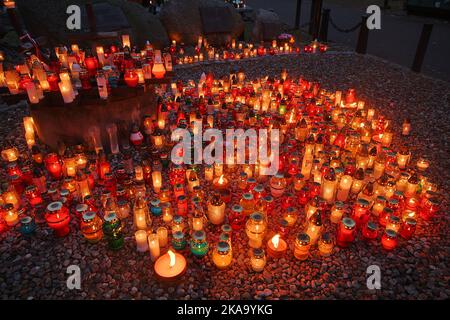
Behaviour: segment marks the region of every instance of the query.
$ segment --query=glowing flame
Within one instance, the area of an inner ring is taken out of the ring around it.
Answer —
[[[168,252],[170,259],[169,266],[172,268],[175,264],[175,254],[170,250],[168,250]]]
[[[271,241],[274,246],[275,249],[277,249],[279,244],[280,235],[278,234],[276,234],[276,235],[272,237]]]
[[[218,184],[223,184],[224,182],[224,175],[223,174],[219,177],[218,182]]]

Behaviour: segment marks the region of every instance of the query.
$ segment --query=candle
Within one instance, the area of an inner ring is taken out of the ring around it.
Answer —
[[[182,250],[184,249],[186,245],[186,241],[184,232],[180,231],[177,231],[172,233],[172,245],[174,249],[178,250]]]
[[[356,226],[355,221],[350,218],[346,217],[341,220],[341,221],[340,225],[337,230],[337,237],[336,242],[338,246],[343,247],[347,247],[354,241],[356,233],[356,229],[355,228]]]
[[[47,211],[45,215],[45,219],[49,227],[54,230],[55,235],[58,237],[63,237],[67,235],[70,231],[69,226],[70,219],[69,210],[63,206],[62,202],[51,202],[47,207]]]
[[[128,69],[124,74],[124,79],[128,87],[135,87],[137,86],[139,82],[139,78],[137,73],[136,73],[134,69]]]
[[[206,235],[204,231],[198,230],[193,233],[192,238],[190,244],[190,250],[193,255],[199,258],[204,257],[208,252],[209,246],[207,241],[206,240]]]
[[[205,180],[211,182],[209,181],[213,181],[214,175],[214,169],[212,165],[210,165],[206,164],[205,167],[204,172]]]
[[[250,262],[251,264],[252,270],[256,272],[261,272],[263,271],[266,264],[266,259],[263,248],[253,248],[251,252]]]
[[[213,182],[213,186],[215,190],[220,191],[218,190],[223,190],[227,189],[229,182],[229,181],[223,174],[219,177],[214,179]]]
[[[285,179],[283,174],[279,173],[278,173],[270,179],[270,188],[272,196],[276,198],[281,196],[284,192],[286,187],[286,179]]]
[[[22,235],[27,236],[35,233],[36,227],[35,221],[32,217],[28,216],[26,216],[20,219],[20,228],[19,230]]]
[[[162,212],[162,218],[165,223],[167,223],[171,222],[173,218],[171,205],[170,202],[166,202],[161,204]]]
[[[4,213],[3,218],[6,223],[9,227],[12,227],[19,223],[19,216],[16,209],[14,208],[13,204],[9,203],[8,202],[5,206],[4,204]]]
[[[410,119],[405,119],[402,125],[402,135],[404,136],[408,136],[410,134],[411,128],[411,124],[409,120]]]
[[[336,190],[337,183],[335,175],[334,170],[333,168],[330,168],[326,174],[323,180],[322,186],[322,197],[328,204],[332,204],[334,201]]]
[[[155,192],[155,193],[159,193],[161,189],[162,183],[162,176],[160,171],[153,171],[152,174],[152,178],[153,188]]]
[[[405,169],[409,162],[411,154],[406,148],[402,148],[397,154],[397,163],[399,168],[401,169]]]
[[[397,240],[397,234],[395,231],[388,229],[386,229],[385,232],[382,237],[381,240],[382,247],[386,250],[390,251],[396,248],[397,246],[398,241]]]
[[[318,210],[308,221],[308,224],[305,233],[309,236],[310,240],[310,244],[313,245],[316,243],[320,236],[323,226],[321,219],[321,214]]]
[[[105,65],[105,59],[104,50],[102,46],[98,46],[97,45],[96,50],[98,61],[99,62],[101,66]]]
[[[326,232],[321,237],[318,244],[318,248],[321,256],[329,256],[331,255],[333,251],[334,243],[332,236],[330,233]]]
[[[294,250],[294,257],[299,260],[303,261],[307,259],[309,255],[310,244],[310,240],[309,236],[305,233],[299,233],[295,241]]]
[[[122,34],[122,45],[125,49],[125,47],[131,48],[130,40],[130,36],[128,34],[124,34],[123,36]]]
[[[149,249],[149,245],[147,241],[147,231],[145,230],[139,230],[135,232],[135,238],[137,247],[137,251],[142,252],[144,252],[148,250]]]
[[[91,211],[87,211],[82,214],[82,219],[80,224],[80,228],[81,232],[87,241],[91,243],[96,243],[100,241],[103,237],[102,224],[102,220],[97,216],[95,212]],[[86,211],[88,206],[84,204],[85,209]]]
[[[164,76],[166,72],[166,70],[162,61],[161,55],[161,51],[160,50],[156,50],[155,52],[153,68],[152,69],[152,74],[158,79],[164,78]]]
[[[123,229],[122,223],[114,212],[107,212],[104,217],[104,221],[102,229],[105,236],[108,242],[109,248],[113,250],[118,250],[122,248],[124,244],[124,238],[122,232],[122,227]]]
[[[25,87],[28,97],[29,100],[31,104],[35,104],[39,103],[39,98],[38,94],[37,89],[34,83],[30,81],[26,83]]]
[[[273,258],[278,258],[282,257],[285,253],[287,249],[287,243],[282,239],[281,239],[279,234],[275,234],[267,243],[267,249],[268,255],[272,257]]]
[[[266,231],[267,226],[267,222],[265,220],[263,216],[260,212],[255,212],[250,215],[248,220],[246,224],[246,233],[249,239],[249,246],[252,248],[258,248],[262,246],[262,242]]]
[[[146,200],[142,197],[138,197],[136,200],[134,207],[134,223],[136,228],[140,230],[147,230],[148,226],[152,223],[151,222],[149,215],[149,211]]]
[[[218,194],[214,194],[208,203],[208,209],[207,214],[208,218],[211,223],[216,225],[221,224],[223,223],[225,216],[225,203],[220,197]]]
[[[182,277],[185,272],[187,268],[187,263],[185,258],[181,254],[171,251],[173,250],[168,250],[168,252],[157,259],[154,265],[155,276],[156,276],[158,280],[163,281],[175,281]]]
[[[430,163],[429,161],[423,158],[421,158],[417,161],[416,165],[419,171],[424,171],[429,167]]]
[[[19,152],[17,148],[13,146],[10,146],[3,150],[2,149],[1,155],[3,159],[4,160],[8,162],[16,162],[19,156]]]
[[[212,259],[213,263],[215,264],[217,268],[221,269],[225,269],[226,268],[231,264],[232,260],[232,251],[230,246],[227,242],[221,241],[217,243],[217,245],[213,252]]]
[[[58,85],[62,95],[65,104],[66,103],[72,103],[74,99],[71,88],[67,82],[59,82]]]
[[[157,233],[153,233],[148,235],[148,247],[150,252],[150,256],[152,261],[156,261],[156,260],[160,255],[161,254],[160,250],[159,237]]]
[[[400,230],[400,236],[405,239],[408,240],[412,237],[415,231],[416,227],[416,220],[411,218],[407,218],[404,222]]]
[[[165,248],[168,244],[168,231],[166,227],[159,227],[157,230],[158,239],[160,248]]]
[[[340,180],[338,189],[336,197],[337,200],[342,201],[346,201],[348,197],[350,191],[351,185],[352,187],[353,178],[349,175],[343,175]]]

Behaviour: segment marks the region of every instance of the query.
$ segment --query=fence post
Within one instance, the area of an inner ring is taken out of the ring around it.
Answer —
[[[367,27],[367,21],[368,17],[369,16],[366,15],[362,16],[362,20],[361,24],[357,43],[356,48],[356,52],[362,54],[366,54],[367,50],[368,39],[369,31]]]
[[[95,33],[96,33],[97,30],[96,25],[96,21],[92,3],[92,1],[88,1],[85,6],[86,6],[86,10],[89,24],[90,30],[90,32]]]
[[[320,22],[322,7],[323,0],[312,0],[311,8],[310,21],[309,30],[309,34],[312,35],[313,39],[316,39],[318,36]]]
[[[319,41],[327,42],[329,40],[327,39],[328,33],[328,29],[330,13],[330,9],[324,9],[322,13],[321,25],[319,35]]]
[[[423,62],[427,49],[429,41],[433,27],[433,24],[424,24],[422,30],[421,34],[414,59],[411,69],[415,72],[420,72],[422,67]]]
[[[300,27],[301,9],[301,4],[302,0],[297,0],[296,13],[295,19],[295,23],[294,27],[295,29],[299,29]]]

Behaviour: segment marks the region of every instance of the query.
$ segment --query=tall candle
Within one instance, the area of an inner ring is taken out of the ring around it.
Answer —
[[[156,261],[156,260],[160,255],[160,249],[159,238],[158,234],[154,233],[153,233],[148,236],[148,245],[150,252],[150,256],[152,261]]]
[[[159,243],[159,247],[163,247],[163,248],[167,246],[168,242],[168,231],[166,227],[159,227],[157,230],[158,239]]]
[[[148,251],[149,247],[147,240],[147,231],[145,230],[139,230],[135,232],[136,246],[137,244],[137,251],[142,252]]]
[[[64,102],[65,103],[69,103],[73,102],[74,98],[71,90],[66,82],[59,82],[58,85],[60,89]]]
[[[340,201],[346,201],[348,197],[349,192],[352,184],[353,178],[349,175],[345,175],[341,177],[341,178],[338,189],[336,198]]]
[[[162,179],[161,172],[159,171],[154,171],[153,170],[152,175],[153,188],[156,193],[159,193],[162,185]]]

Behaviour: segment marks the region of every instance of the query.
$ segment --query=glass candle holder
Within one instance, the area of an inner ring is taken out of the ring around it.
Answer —
[[[271,195],[276,198],[280,197],[284,192],[286,187],[286,179],[285,179],[283,174],[277,173],[277,174],[273,176],[270,180],[270,185]]]
[[[205,256],[208,252],[209,246],[207,241],[205,232],[201,230],[200,230],[193,232],[192,238],[190,242],[190,250],[193,255],[199,258],[201,258]]]
[[[246,224],[246,233],[249,239],[249,246],[253,248],[258,248],[262,246],[262,242],[267,228],[267,223],[264,218],[262,214],[257,212],[251,214]]]
[[[330,217],[330,221],[335,224],[338,224],[341,220],[344,213],[344,203],[340,201],[336,201],[332,208],[331,209]]]
[[[167,247],[168,243],[168,231],[166,227],[159,227],[157,230],[158,239],[160,248],[164,248]]]
[[[87,241],[91,243],[97,243],[103,238],[102,221],[96,214],[96,213],[91,211],[87,211],[82,215],[82,219],[80,225],[81,232]]]
[[[337,230],[337,234],[336,243],[339,247],[343,247],[343,248],[347,247],[355,240],[356,232],[356,224],[353,219],[346,217],[342,219],[340,224]]]
[[[419,214],[421,218],[428,221],[434,218],[439,210],[439,200],[436,198],[430,198],[425,201],[425,202],[420,209]]]
[[[230,246],[227,242],[219,241],[217,245],[213,252],[212,257],[213,262],[216,266],[216,267],[220,269],[224,269],[231,265],[232,259],[232,251]]]
[[[321,218],[321,214],[318,210],[308,221],[308,223],[305,232],[310,238],[310,244],[312,245],[316,244],[316,243],[320,236],[323,228],[323,226]]]
[[[244,216],[247,216],[254,212],[255,207],[255,203],[253,194],[251,193],[244,193],[242,196],[242,197],[239,204],[240,204],[243,210],[242,212]]]
[[[186,245],[186,241],[184,232],[180,231],[177,231],[172,234],[172,245],[175,250],[182,250],[184,249]]]
[[[334,241],[332,236],[331,233],[327,232],[325,233],[323,233],[318,243],[318,247],[319,251],[322,256],[329,256],[332,254],[334,246]]]
[[[124,244],[124,239],[122,231],[122,224],[120,220],[114,212],[108,212],[104,217],[104,222],[102,227],[104,235],[107,240],[109,248],[113,250],[118,250],[122,248]]]
[[[225,203],[218,194],[214,194],[208,203],[207,213],[209,221],[213,224],[217,225],[222,224],[225,218]]]
[[[411,239],[415,232],[416,228],[416,220],[411,218],[407,218],[403,223],[400,229],[400,231],[399,233],[401,237],[407,240]]]
[[[125,199],[122,199],[117,202],[117,214],[119,218],[120,219],[122,220],[128,217],[130,213],[131,209],[130,203]]]
[[[386,229],[388,229],[392,230],[397,233],[399,232],[401,225],[401,220],[398,216],[392,215],[389,218],[389,220],[386,225]]]
[[[170,202],[166,202],[161,204],[162,214],[162,218],[165,223],[169,223],[172,221],[173,217],[171,204]]]
[[[368,221],[364,226],[362,230],[362,235],[364,239],[369,240],[373,240],[377,238],[378,234],[378,226],[375,222],[371,221]]]
[[[228,216],[228,220],[233,230],[240,230],[243,226],[245,222],[245,216],[243,213],[243,209],[241,205],[233,205],[231,209],[231,211]]]
[[[36,230],[36,224],[34,219],[30,216],[26,216],[20,219],[20,226],[19,230],[22,235],[26,236],[34,234]]]
[[[182,231],[183,232],[186,226],[185,223],[184,218],[181,216],[177,215],[173,217],[172,224],[172,233],[174,233],[178,231]]]
[[[294,252],[294,257],[299,260],[303,261],[307,259],[309,255],[310,246],[310,240],[309,236],[305,233],[299,233],[295,241]]]
[[[151,213],[155,216],[160,216],[162,213],[162,209],[160,205],[160,200],[158,199],[152,199],[150,203],[151,203],[151,207],[150,209]]]
[[[385,207],[381,213],[379,217],[379,224],[385,228],[389,220],[390,216],[394,215],[394,211],[390,208],[389,207]]]
[[[57,180],[61,179],[62,175],[62,166],[57,154],[55,153],[49,153],[45,158],[44,162],[47,170],[53,178]]]
[[[184,195],[180,195],[177,199],[177,215],[183,216],[187,216],[188,208],[188,204],[187,197]]]
[[[253,271],[257,272],[261,272],[263,271],[267,261],[264,250],[261,248],[254,248],[251,250],[250,263]]]
[[[161,254],[159,237],[158,233],[152,233],[148,235],[147,239],[148,243],[148,247],[150,254],[151,259],[153,262],[157,260],[157,259],[160,255]]]
[[[386,250],[390,251],[396,248],[398,243],[397,237],[397,233],[395,231],[388,229],[386,229],[381,239],[381,241],[382,247]]]
[[[290,207],[286,209],[283,215],[283,219],[287,221],[288,227],[292,227],[295,226],[296,223],[298,218],[298,210],[294,207]]]
[[[69,226],[70,219],[69,210],[64,206],[62,202],[51,202],[47,207],[47,211],[45,215],[45,219],[48,225],[54,232],[55,236],[59,237],[63,237],[67,235],[70,231]]]

